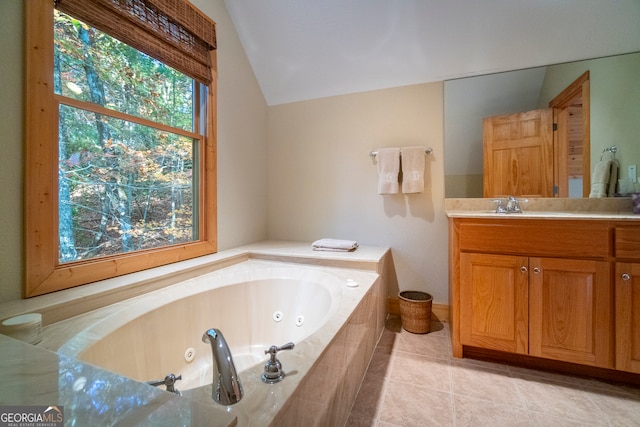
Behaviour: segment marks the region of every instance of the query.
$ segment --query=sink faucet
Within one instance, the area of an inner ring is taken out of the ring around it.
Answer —
[[[503,199],[494,199],[490,201],[496,203],[497,202],[496,213],[522,213],[522,210],[520,206],[520,202],[528,202],[528,199],[518,199],[513,196],[508,196],[506,200],[506,205],[503,205]]]
[[[519,204],[520,200],[519,200],[513,196],[508,196],[507,202],[506,209],[507,212],[516,213],[522,213],[522,211]],[[527,199],[523,199],[524,202]]]
[[[220,331],[212,328],[203,333],[202,342],[211,344],[214,364],[217,369],[217,379],[215,371],[213,375],[213,383],[212,398],[218,403],[225,405],[230,405],[239,402],[243,396],[243,389],[238,377],[232,357],[231,352],[224,337]]]

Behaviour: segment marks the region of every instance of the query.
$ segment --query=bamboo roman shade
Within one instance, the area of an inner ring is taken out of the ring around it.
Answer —
[[[210,50],[216,49],[215,23],[186,0],[54,0],[56,9],[90,25],[119,40],[157,59],[183,73],[205,84],[210,84],[212,79]]]

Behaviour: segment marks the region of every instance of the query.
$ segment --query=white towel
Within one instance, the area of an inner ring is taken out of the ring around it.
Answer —
[[[611,163],[610,172],[610,176],[608,186],[607,195],[610,197],[614,197],[617,188],[619,169],[619,164],[617,160],[613,159]]]
[[[376,150],[377,154],[378,188],[378,194],[395,194],[399,192],[399,188],[398,177],[400,169],[400,148],[382,148]]]
[[[597,163],[594,168],[591,179],[591,191],[589,197],[592,198],[603,198],[608,196],[610,191],[610,182],[613,183],[613,189],[615,193],[615,183],[617,180],[618,164],[616,160],[608,159],[610,160],[602,160]],[[615,176],[614,178],[612,175],[612,171]],[[612,181],[612,178],[616,180]]]
[[[356,250],[359,246],[358,242],[351,240],[344,240],[327,238],[323,238],[312,243],[313,250],[320,251],[338,251],[347,252]]]
[[[404,147],[401,149],[402,163],[402,190],[404,194],[421,193],[424,191],[425,147]]]

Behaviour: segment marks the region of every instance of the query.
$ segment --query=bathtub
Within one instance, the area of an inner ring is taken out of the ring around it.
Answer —
[[[161,379],[168,374],[182,375],[176,386],[186,398],[223,408],[237,417],[238,426],[286,425],[341,425],[345,423],[384,323],[386,291],[379,274],[369,271],[250,259],[246,261],[178,283],[105,309],[105,316],[93,311],[85,328],[65,342],[57,352],[142,382]],[[211,346],[202,342],[202,335],[209,328],[219,328],[229,345],[245,394],[240,403],[224,408],[211,399],[213,372]],[[264,384],[260,378],[266,358],[265,351],[272,345],[280,346],[289,342],[295,343],[294,349],[277,353],[286,375],[282,383]]]

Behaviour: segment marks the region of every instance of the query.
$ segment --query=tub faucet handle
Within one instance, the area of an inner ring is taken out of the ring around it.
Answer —
[[[276,357],[277,353],[282,350],[291,350],[295,346],[293,342],[290,342],[279,347],[273,345],[267,350],[265,350],[265,354],[270,354],[270,358],[265,362],[264,371],[261,378],[263,382],[270,384],[276,383],[284,379],[285,373],[282,369],[281,362]]]
[[[163,385],[167,386],[166,387],[166,391],[176,394],[181,395],[181,392],[175,388],[175,384],[177,380],[182,380],[182,375],[176,376],[172,373],[169,373],[163,380],[153,381],[148,381],[147,384],[155,387]]]

